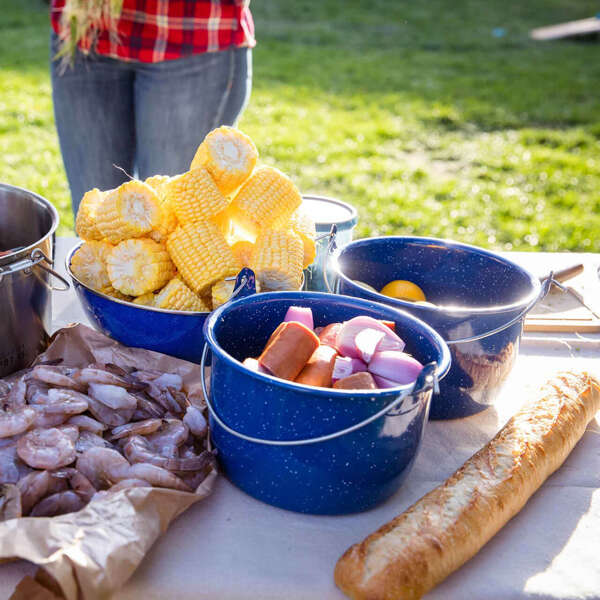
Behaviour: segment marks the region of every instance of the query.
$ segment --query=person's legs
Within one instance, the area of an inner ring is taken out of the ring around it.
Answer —
[[[78,52],[73,67],[69,66],[61,73],[60,63],[52,59],[57,50],[56,36],[52,33],[51,52],[51,74],[55,120],[64,164],[71,192],[73,210],[75,215],[84,192],[96,187],[102,190],[112,189],[126,180],[127,176],[113,165],[118,165],[132,175],[136,144],[133,110],[133,72],[128,65],[117,60],[97,56],[87,57]]]
[[[173,175],[187,171],[198,146],[208,132],[221,125],[233,125],[245,106],[250,90],[251,74],[250,61],[251,51],[244,48],[196,55],[188,58],[152,64],[136,64],[135,109],[137,146],[136,163],[138,176],[142,179],[155,174]]]

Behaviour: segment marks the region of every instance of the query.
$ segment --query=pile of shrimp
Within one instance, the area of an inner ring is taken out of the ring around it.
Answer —
[[[179,375],[152,370],[138,370],[110,364],[92,364],[83,368],[67,367],[60,360],[41,363],[0,380],[0,520],[22,516],[52,516],[78,511],[97,495],[105,495],[130,487],[146,487],[153,486],[193,492],[215,466],[214,454],[207,448],[207,424],[202,408],[191,403]]]

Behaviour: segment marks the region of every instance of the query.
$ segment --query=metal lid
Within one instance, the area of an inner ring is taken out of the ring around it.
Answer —
[[[305,195],[303,198],[303,205],[309,210],[310,214],[313,218],[318,229],[329,229],[332,224],[343,225],[341,226],[352,227],[356,225],[358,218],[357,212],[354,207],[339,200],[322,196]]]

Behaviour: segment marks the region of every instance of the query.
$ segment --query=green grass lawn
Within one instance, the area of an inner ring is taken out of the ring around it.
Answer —
[[[416,2],[309,0],[256,0],[252,3],[259,43],[254,54],[254,86],[251,102],[239,125],[255,140],[263,160],[290,174],[303,191],[334,196],[356,205],[361,215],[357,235],[410,234],[448,237],[496,249],[523,249],[600,251],[600,45],[598,41],[541,43],[528,40],[531,27],[591,16],[599,10],[596,0],[469,0]],[[48,71],[48,7],[40,0],[0,0],[0,180],[32,189],[50,199],[61,210],[61,233],[71,233],[73,220],[53,122]],[[503,28],[503,37],[492,35],[496,28]]]

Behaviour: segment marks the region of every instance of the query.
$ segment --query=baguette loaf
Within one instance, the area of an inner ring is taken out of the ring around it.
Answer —
[[[473,456],[445,482],[424,496],[404,512],[359,543],[349,548],[337,563],[334,575],[336,584],[353,600],[410,600],[419,598],[467,561],[517,513],[551,473],[558,469],[583,434],[587,425],[600,408],[600,383],[587,373],[563,372],[551,379],[542,387],[540,394],[516,413],[490,442]]]

